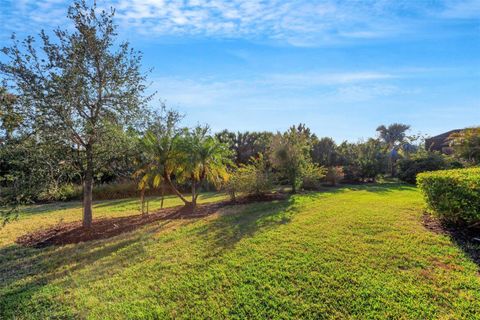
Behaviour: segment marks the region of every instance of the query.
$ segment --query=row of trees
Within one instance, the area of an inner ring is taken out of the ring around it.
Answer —
[[[205,125],[187,129],[180,125],[181,115],[162,106],[158,111],[147,108],[153,97],[145,94],[147,74],[142,71],[141,54],[130,48],[129,43],[119,43],[114,22],[114,10],[99,10],[94,3],[91,8],[82,0],[78,0],[69,8],[68,17],[72,23],[72,28],[54,30],[52,34],[42,31],[37,38],[31,37],[21,40],[12,37],[13,45],[1,49],[4,58],[0,62],[1,85],[0,90],[0,198],[3,215],[8,218],[16,205],[50,198],[67,183],[83,185],[83,224],[87,229],[92,223],[92,191],[94,183],[109,182],[134,178],[138,184],[142,198],[148,188],[168,189],[182,199],[187,208],[195,209],[199,191],[208,183],[224,187],[233,195],[237,192],[260,193],[271,189],[274,183],[289,184],[293,193],[302,188],[315,187],[324,176],[335,183],[341,176],[350,181],[372,181],[380,174],[395,175],[401,161],[421,154],[415,144],[416,137],[407,136],[408,125],[398,124],[378,127],[378,137],[356,143],[344,142],[338,145],[330,138],[318,138],[304,125],[293,126],[285,132],[252,132],[236,133],[226,130],[213,135]],[[462,141],[462,154],[468,154],[468,161],[478,158],[478,150],[471,154],[471,141],[479,140],[458,138],[453,141]],[[184,194],[187,188],[191,196]]]

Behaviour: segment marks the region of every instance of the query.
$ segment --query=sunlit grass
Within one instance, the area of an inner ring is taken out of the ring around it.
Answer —
[[[294,196],[287,200],[273,203],[262,203],[226,208],[220,214],[201,219],[158,222],[136,231],[109,239],[59,247],[28,249],[12,244],[13,234],[20,234],[33,224],[32,219],[45,218],[34,222],[38,227],[68,215],[69,210],[79,219],[81,210],[76,207],[59,209],[60,204],[52,206],[48,211],[27,213],[11,226],[10,237],[5,237],[0,253],[0,318],[38,319],[53,318],[121,319],[208,318],[268,319],[281,318],[333,318],[474,319],[479,317],[480,303],[480,280],[477,266],[448,237],[428,231],[422,225],[423,200],[415,188],[399,184],[387,184],[346,188]],[[116,216],[138,212],[138,204],[113,201],[97,204],[96,215]],[[217,195],[207,200],[218,200]]]
[[[44,228],[55,225],[61,222],[68,222],[81,220],[82,216],[82,204],[81,201],[61,202],[31,206],[20,209],[18,219],[8,224],[0,230],[0,246],[12,242],[18,237],[23,234],[40,228]],[[93,204],[94,218],[117,217],[140,214],[140,200],[137,198],[128,198],[128,199],[97,201]],[[199,196],[199,203],[214,202],[227,199],[226,195],[219,193],[204,193]],[[164,198],[164,207],[180,206],[184,203],[176,196],[169,195]],[[161,208],[161,197],[150,197],[148,203],[149,212],[153,212]]]

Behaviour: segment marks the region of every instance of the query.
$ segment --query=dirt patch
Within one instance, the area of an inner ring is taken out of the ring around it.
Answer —
[[[480,267],[480,226],[472,227],[453,225],[446,224],[441,221],[433,216],[427,213],[425,213],[422,218],[423,224],[427,229],[432,231],[436,233],[448,235],[451,239],[467,253],[476,264]]]
[[[275,193],[261,196],[255,196],[238,198],[236,202],[228,201],[224,201],[198,205],[194,211],[189,208],[182,206],[167,208],[159,210],[151,214],[143,215],[136,215],[124,217],[103,219],[94,219],[91,228],[84,228],[81,221],[66,223],[61,223],[51,228],[37,231],[19,237],[16,241],[20,245],[39,248],[54,245],[62,245],[76,243],[93,240],[109,238],[123,233],[132,231],[143,226],[160,220],[183,219],[188,219],[204,217],[213,214],[223,207],[240,204],[246,204],[256,202],[280,200],[286,199],[287,195]]]

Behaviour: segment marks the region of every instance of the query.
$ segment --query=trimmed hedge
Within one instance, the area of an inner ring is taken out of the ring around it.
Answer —
[[[427,204],[441,219],[455,223],[475,223],[480,222],[480,166],[473,168],[446,170],[420,173],[417,177],[417,184],[424,194]]]

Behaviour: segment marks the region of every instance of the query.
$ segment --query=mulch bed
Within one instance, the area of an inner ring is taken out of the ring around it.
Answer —
[[[198,205],[194,211],[183,206],[172,207],[159,210],[151,214],[141,215],[136,215],[116,218],[94,219],[91,228],[84,228],[81,221],[66,223],[61,223],[48,229],[40,230],[27,234],[17,238],[16,243],[24,246],[40,248],[52,245],[62,245],[109,238],[123,233],[132,231],[143,226],[160,220],[183,219],[188,219],[204,217],[213,214],[225,206],[286,199],[286,194],[273,193],[260,196],[238,198],[236,202],[228,201],[224,201]]]
[[[433,216],[427,213],[425,213],[422,218],[424,227],[436,233],[445,234],[449,236],[454,241],[467,253],[476,264],[480,266],[480,226],[472,227],[452,225],[446,224],[441,221]]]

